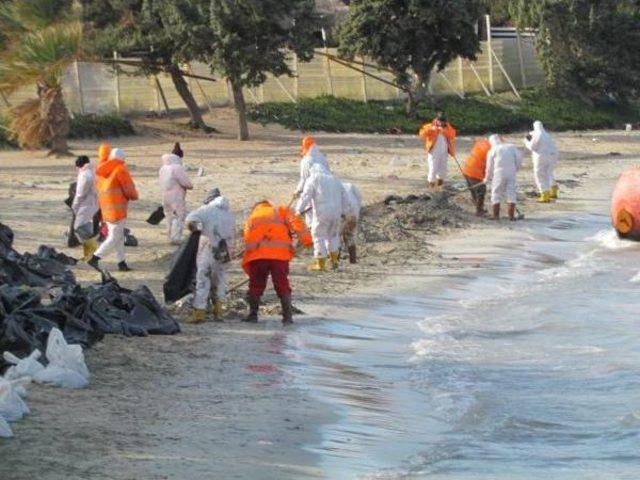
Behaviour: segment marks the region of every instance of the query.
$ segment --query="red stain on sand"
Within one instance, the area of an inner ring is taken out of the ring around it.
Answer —
[[[274,366],[269,364],[250,364],[252,365],[248,365],[244,368],[249,371],[253,373],[266,373],[270,374],[273,373],[277,373],[278,369]]]

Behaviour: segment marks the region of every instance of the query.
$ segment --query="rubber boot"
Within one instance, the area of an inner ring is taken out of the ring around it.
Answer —
[[[97,237],[92,237],[85,242],[83,246],[84,247],[85,257],[84,259],[85,261],[91,258],[97,249],[98,247]]]
[[[214,300],[213,305],[213,311],[214,321],[219,322],[223,322],[222,315],[222,304],[219,300]]]
[[[348,246],[349,260],[351,264],[356,264],[357,262],[357,252],[356,245]]]
[[[100,257],[99,257],[94,254],[87,262],[91,267],[98,271],[102,271],[101,270],[99,266]]]
[[[559,186],[556,184],[555,184],[551,187],[550,194],[550,198],[552,199],[556,199],[558,198],[559,190]]]
[[[540,195],[537,201],[539,203],[549,203],[550,201],[550,192],[548,189],[547,191],[543,191]]]
[[[493,219],[495,220],[499,220],[500,216],[500,204],[498,203],[493,205]]]
[[[283,325],[288,325],[293,324],[293,311],[291,297],[292,296],[288,295],[280,298],[282,310],[282,321]]]
[[[119,262],[117,266],[118,266],[118,270],[121,272],[128,272],[133,270],[127,265],[126,261],[121,261],[123,262]]]
[[[186,322],[192,324],[202,323],[206,321],[206,310],[202,309],[196,309],[194,308],[192,312],[191,316],[186,319]]]
[[[260,301],[260,298],[252,297],[248,296],[247,299],[249,306],[249,313],[247,317],[242,320],[245,322],[254,323],[258,323],[258,313]]]
[[[509,203],[508,206],[508,216],[510,221],[516,221],[515,212],[515,203]]]
[[[330,258],[331,266],[333,270],[337,270],[339,266],[339,252],[331,252],[330,254]]]
[[[313,264],[309,267],[309,271],[320,272],[321,272],[325,271],[326,267],[326,258],[315,258],[314,260],[314,264]]]

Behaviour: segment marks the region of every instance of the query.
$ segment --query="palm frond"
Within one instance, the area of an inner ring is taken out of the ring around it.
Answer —
[[[34,33],[25,34],[0,55],[0,88],[6,95],[30,83],[38,83],[53,87],[59,85],[64,68],[78,58],[80,54],[82,41],[82,25],[78,22],[63,24],[57,24]]]

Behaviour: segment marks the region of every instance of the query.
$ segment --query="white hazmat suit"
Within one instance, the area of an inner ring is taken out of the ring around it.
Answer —
[[[551,190],[555,183],[554,171],[558,158],[558,150],[556,145],[550,134],[544,128],[542,122],[536,121],[533,125],[533,131],[530,132],[531,140],[525,139],[525,147],[532,152],[532,156],[535,180],[538,189],[541,194]]]
[[[162,156],[163,165],[159,171],[159,183],[163,193],[163,207],[168,227],[168,234],[169,238],[172,243],[180,243],[186,214],[186,190],[192,189],[193,185],[188,178],[184,169],[182,158],[174,154],[166,154]]]
[[[315,143],[301,160],[300,165],[300,179],[295,192],[298,196],[303,192],[306,182],[310,175],[312,166],[316,164],[322,164],[330,173],[330,167],[324,154],[320,151]]]
[[[196,289],[193,302],[193,308],[200,310],[205,310],[211,293],[215,302],[226,296],[226,274],[230,263],[224,263],[216,258],[216,253],[220,245],[220,240],[225,240],[229,250],[229,255],[233,256],[233,249],[235,233],[235,217],[231,212],[228,200],[224,196],[219,196],[210,202],[189,213],[186,219],[187,223],[195,222],[201,224],[201,235],[196,262],[197,267],[196,280]]]
[[[95,184],[95,173],[92,163],[88,163],[78,170],[76,193],[72,205],[72,209],[75,215],[74,230],[84,225],[90,224],[91,228],[83,227],[93,233],[93,219],[99,208],[98,203],[97,192]]]
[[[443,133],[439,133],[433,146],[427,157],[428,169],[428,183],[435,183],[439,180],[445,180],[447,175],[448,153],[448,143],[446,138]]]
[[[350,202],[348,196],[339,179],[329,172],[323,164],[316,164],[311,167],[309,176],[296,209],[299,214],[305,213],[310,207],[312,212],[311,229],[314,246],[314,258],[326,258],[329,253],[338,253],[340,246],[340,226],[341,216],[344,211],[349,209]]]
[[[503,143],[498,135],[492,135],[489,139],[492,147],[487,156],[486,174],[484,180],[486,183],[491,182],[491,200],[493,205],[505,202],[515,204],[517,199],[517,186],[516,175],[522,164],[523,159],[523,155],[513,144]]]
[[[341,230],[342,234],[342,240],[347,248],[352,247],[356,245],[356,241],[358,225],[362,203],[362,197],[361,193],[357,187],[350,183],[342,182],[343,187],[347,194],[349,202],[344,211],[343,210],[342,226]]]

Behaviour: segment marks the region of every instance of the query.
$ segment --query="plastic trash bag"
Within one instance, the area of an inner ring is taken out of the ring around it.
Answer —
[[[46,352],[46,356],[49,363],[47,367],[34,377],[35,381],[65,388],[70,388],[74,389],[87,387],[90,375],[85,363],[83,351],[81,345],[68,345],[61,331],[57,328],[53,328],[49,335]]]
[[[132,234],[130,230],[125,228],[124,232],[125,240],[124,242],[126,247],[137,247],[138,245],[138,241],[136,237]]]
[[[0,417],[9,422],[13,422],[19,420],[25,415],[30,413],[28,406],[16,391],[15,387],[29,383],[31,379],[24,379],[12,381],[0,378]]]
[[[193,291],[196,271],[196,260],[201,232],[192,232],[190,236],[179,248],[174,255],[171,268],[163,286],[164,297],[166,303],[175,302]]]
[[[4,378],[7,380],[11,380],[25,378],[33,378],[46,368],[38,360],[41,356],[40,350],[35,349],[29,356],[21,359],[9,352],[4,352],[3,356],[6,362],[12,365],[4,374]]]
[[[164,209],[161,205],[155,210],[153,211],[146,221],[150,224],[153,225],[158,225],[165,217]]]
[[[39,245],[36,255],[38,258],[54,260],[64,265],[71,266],[76,265],[78,261],[77,259],[68,256],[63,253],[59,252],[54,248],[49,246],[43,245]]]
[[[178,322],[158,303],[150,290],[146,286],[142,286],[130,294],[128,300],[132,308],[127,324],[144,331],[149,334],[154,335],[160,334],[165,335],[172,335],[180,332],[180,328]]]

